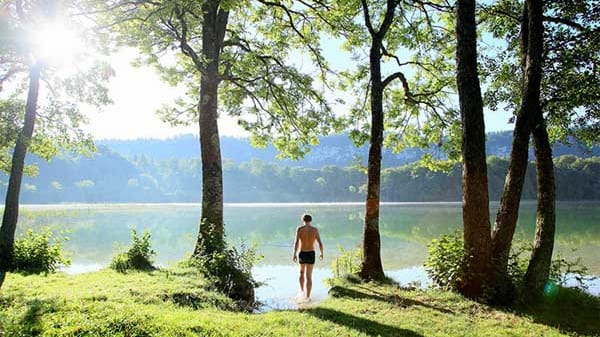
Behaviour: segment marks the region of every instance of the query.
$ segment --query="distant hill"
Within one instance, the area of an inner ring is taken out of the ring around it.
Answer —
[[[27,156],[27,163],[35,163],[39,168],[39,176],[24,178],[21,193],[22,203],[101,202],[200,202],[201,184],[201,166],[197,138],[188,135],[166,140],[145,139],[124,141],[112,140],[98,142],[98,151],[90,157],[62,153],[48,162],[31,155]],[[345,135],[322,137],[320,144],[301,161],[279,161],[275,159],[276,152],[273,148],[253,149],[246,140],[224,137],[222,142],[224,158],[224,197],[227,202],[364,201],[366,177],[363,171],[351,166],[355,157],[366,158],[367,147],[355,148]],[[382,173],[382,201],[458,201],[461,197],[461,167],[457,164],[449,173],[433,172],[412,163],[422,155],[422,150],[411,149],[399,155],[386,151],[383,158],[385,168]],[[600,200],[600,148],[586,149],[580,145],[570,146],[558,145],[554,150],[556,169],[557,196],[559,200]],[[508,164],[511,136],[509,132],[488,134],[488,175],[491,199],[498,198],[502,188]],[[523,193],[525,199],[535,198],[535,170],[530,163]],[[8,179],[6,174],[0,173],[0,198],[4,200]]]
[[[228,137],[221,137],[222,155],[224,159],[239,163],[246,162],[255,159],[270,163],[277,163],[281,165],[317,168],[329,165],[344,167],[351,165],[358,158],[366,158],[368,151],[368,144],[359,148],[355,147],[346,134],[320,137],[319,145],[315,146],[308,155],[297,161],[276,159],[277,151],[272,145],[264,149],[252,147],[247,139]],[[101,140],[96,142],[129,159],[141,156],[145,156],[154,160],[199,158],[200,153],[198,137],[190,134],[163,140],[155,139],[115,140]],[[486,149],[488,156],[508,157],[510,153],[512,137],[512,131],[488,133]],[[422,155],[424,150],[416,149],[408,149],[399,154],[394,154],[390,149],[385,149],[383,155],[383,167],[394,167],[417,161]],[[591,149],[579,144],[570,145],[556,144],[553,149],[554,156],[569,155],[585,158],[593,156],[600,156],[600,147],[597,146]],[[435,147],[431,150],[436,151]]]
[[[247,139],[231,137],[221,137],[221,148],[223,160],[230,160],[236,163],[246,162],[255,159],[271,163],[276,163],[287,166],[318,168],[329,165],[344,167],[352,164],[356,157],[365,158],[368,152],[368,147],[364,146],[359,148],[355,147],[347,135],[330,135],[332,136],[321,137],[319,145],[315,146],[308,155],[297,161],[288,159],[282,160],[277,159],[277,150],[271,145],[265,148],[258,148],[252,147]],[[99,140],[98,144],[105,146],[127,158],[132,158],[143,156],[157,160],[175,159],[185,159],[200,158],[199,137],[189,134],[163,140],[155,139],[115,140]],[[384,150],[383,163],[384,167],[391,167],[401,165],[418,160],[422,155],[423,151],[416,149],[409,149],[400,154],[394,154],[389,150]]]

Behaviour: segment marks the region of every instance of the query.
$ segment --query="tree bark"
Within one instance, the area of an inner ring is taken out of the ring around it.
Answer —
[[[491,242],[489,212],[489,204],[486,157],[485,150],[485,130],[483,114],[483,106],[477,68],[475,5],[475,0],[458,0],[457,5],[457,83],[462,124],[463,190],[463,207],[464,243],[465,247],[464,278],[459,287],[459,291],[465,296],[471,298],[482,298],[488,280],[491,263]]]
[[[223,189],[222,166],[218,125],[218,89],[220,81],[218,65],[228,19],[228,12],[219,7],[219,1],[207,1],[202,5],[203,11],[203,35],[202,54],[204,65],[201,70],[202,74],[200,89],[199,116],[199,127],[202,169],[202,196],[201,219],[198,238],[193,255],[206,254],[221,250],[224,244],[223,203]]]
[[[531,257],[525,277],[524,288],[528,290],[532,299],[539,298],[543,293],[547,281],[548,281],[554,244],[555,226],[555,191],[554,168],[552,156],[552,151],[543,117],[540,110],[533,132],[534,151],[536,159],[537,187],[537,202],[536,231],[533,251]]]
[[[525,74],[522,92],[522,100],[515,127],[509,166],[492,237],[492,258],[495,275],[496,298],[505,301],[510,300],[513,286],[508,276],[507,266],[512,242],[517,222],[522,190],[528,163],[528,157],[529,137],[535,115],[541,114],[540,99],[543,51],[543,27],[541,7],[541,0],[527,0],[524,6],[523,22],[521,36],[522,62]]]
[[[0,228],[0,288],[5,278],[5,273],[11,268],[13,259],[15,234],[19,210],[19,197],[26,153],[32,137],[35,124],[39,89],[39,83],[41,68],[41,64],[35,64],[30,69],[30,79],[24,121],[24,125],[17,139],[12,159],[12,163],[3,216],[2,224]]]
[[[361,267],[358,275],[364,280],[381,280],[384,276],[380,253],[379,215],[380,195],[380,182],[383,135],[383,93],[384,87],[381,76],[381,40],[373,35],[372,45],[370,50],[371,100],[371,128],[370,143],[368,159],[368,174],[365,218],[363,230],[363,240],[362,244],[363,252],[363,258]]]

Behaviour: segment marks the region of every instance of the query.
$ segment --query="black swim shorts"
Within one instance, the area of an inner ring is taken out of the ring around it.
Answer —
[[[300,265],[301,264],[314,264],[315,262],[315,251],[301,251],[298,256]]]

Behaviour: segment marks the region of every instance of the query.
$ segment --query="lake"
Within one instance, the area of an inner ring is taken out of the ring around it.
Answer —
[[[108,265],[112,256],[130,241],[130,230],[135,229],[140,233],[147,229],[152,235],[152,245],[157,254],[155,262],[162,266],[168,266],[190,255],[197,235],[200,204],[66,204],[62,205],[22,205],[20,213],[18,234],[27,229],[38,230],[45,227],[70,238],[64,245],[71,254],[72,265],[65,271],[75,273],[97,270]],[[313,302],[326,298],[326,286],[319,281],[331,276],[330,263],[339,253],[338,247],[355,250],[361,239],[364,205],[360,203],[299,203],[295,204],[225,204],[226,233],[228,241],[237,244],[243,241],[247,244],[255,244],[262,259],[254,269],[255,278],[267,284],[257,290],[257,297],[268,308],[294,308],[297,285],[297,271],[291,260],[293,240],[296,226],[300,224],[300,216],[306,212],[313,214],[313,224],[319,228],[325,247],[325,260],[316,263]],[[403,283],[418,281],[426,285],[427,278],[421,267],[427,256],[427,244],[433,239],[461,228],[461,203],[384,203],[381,208],[380,226],[383,264],[387,274]],[[591,274],[600,275],[600,202],[559,202],[557,206],[557,230],[555,251],[570,259],[581,258]],[[535,228],[535,202],[523,202],[515,237],[521,240],[533,240]],[[600,294],[600,282],[591,282],[591,293]]]

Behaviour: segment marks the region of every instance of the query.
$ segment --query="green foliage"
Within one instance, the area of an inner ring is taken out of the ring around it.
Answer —
[[[30,229],[22,236],[15,241],[14,248],[14,256],[13,260],[12,271],[27,274],[51,273],[55,272],[62,266],[66,266],[70,265],[70,260],[65,255],[62,248],[62,242],[69,238],[53,237],[51,230],[47,229],[41,233],[35,233]]]
[[[595,9],[598,5],[596,1],[551,1],[544,5],[544,49],[543,72],[541,88],[541,105],[547,117],[550,136],[555,140],[567,143],[571,142],[573,137],[589,146],[597,144],[600,137],[600,77],[595,70],[599,61],[600,41],[597,27],[600,23],[600,13]],[[502,0],[483,5],[481,12],[481,26],[492,34],[481,34],[494,38],[487,43],[490,47],[482,50],[481,74],[487,84],[484,96],[490,109],[495,110],[502,108],[511,111],[517,111],[521,98],[521,79],[523,72],[521,65],[520,34],[520,21],[524,1]]]
[[[420,147],[435,154],[445,150],[449,159],[455,162],[460,159],[459,135],[457,131],[458,116],[455,100],[451,98],[455,91],[454,55],[453,12],[447,4],[432,2],[426,4],[397,1],[377,1],[337,0],[331,2],[331,9],[323,14],[322,19],[328,20],[327,30],[338,40],[342,36],[341,47],[349,52],[353,65],[340,70],[338,89],[355,98],[346,103],[350,106],[350,114],[343,118],[351,139],[357,146],[368,142],[370,131],[369,107],[371,86],[370,61],[374,61],[365,56],[375,37],[382,39],[381,56],[376,62],[381,64],[381,79],[386,84],[382,99],[384,114],[385,146],[398,153],[410,147]],[[390,23],[389,30],[379,32],[385,17]],[[437,166],[434,162],[443,158],[439,156],[423,163],[430,166]],[[438,148],[432,148],[430,144],[437,144]]]
[[[556,252],[553,257],[550,267],[549,279],[552,283],[561,287],[569,286],[583,291],[588,289],[587,283],[597,278],[589,275],[589,270],[582,262],[580,257],[573,260],[566,259],[560,252]],[[521,241],[513,245],[509,259],[508,271],[512,281],[515,285],[519,286],[523,284],[524,279],[533,247],[529,242]]]
[[[424,266],[429,277],[436,286],[442,289],[449,290],[456,290],[464,275],[464,263],[465,253],[462,232],[458,231],[449,235],[444,235],[437,239],[432,240],[428,245],[428,256]]]
[[[27,90],[28,69],[35,63],[42,65],[41,79],[44,84],[40,90],[34,132],[27,151],[47,160],[55,156],[62,150],[71,150],[86,154],[93,152],[94,148],[91,136],[81,127],[88,121],[79,108],[82,104],[99,108],[111,103],[108,93],[107,82],[114,73],[109,65],[100,59],[105,50],[98,38],[97,30],[90,29],[88,18],[84,19],[75,14],[89,10],[89,2],[65,1],[50,3],[46,1],[27,1],[20,7],[5,1],[6,5],[2,6],[0,46],[0,90],[3,94],[0,100],[0,171],[10,172],[11,154],[23,125],[25,105],[23,98]],[[66,67],[56,60],[47,60],[45,55],[39,55],[39,48],[31,37],[39,33],[43,26],[52,21],[62,21],[77,36],[77,40],[84,46]],[[23,171],[28,175],[36,175],[36,165],[27,165]]]
[[[238,301],[241,308],[250,309],[255,305],[254,300],[254,289],[260,284],[252,278],[252,267],[262,257],[257,255],[255,246],[247,246],[243,241],[239,247],[227,245],[223,240],[209,240],[218,236],[210,234],[204,237],[210,238],[203,240],[201,245],[202,249],[198,254],[183,262],[183,266],[195,268],[202,273],[207,280],[212,283],[215,289]]]
[[[338,246],[339,255],[331,263],[331,268],[333,273],[333,277],[337,279],[358,274],[362,260],[362,251],[359,247],[353,250],[345,250],[342,246]]]
[[[220,16],[219,23],[223,23],[223,43],[217,41],[219,51],[215,51],[217,67],[220,84],[219,91],[219,105],[223,111],[238,120],[238,124],[250,133],[253,146],[265,146],[270,141],[283,156],[294,158],[302,156],[318,141],[317,136],[340,128],[325,98],[323,87],[329,67],[325,58],[321,55],[319,22],[315,19],[326,6],[320,3],[309,4],[305,2],[281,1],[221,1],[195,2],[184,0],[161,2],[146,2],[133,4],[129,1],[117,0],[104,4],[107,26],[114,27],[120,42],[138,48],[141,52],[138,63],[154,66],[167,83],[187,88],[185,95],[160,110],[159,114],[164,121],[174,125],[183,125],[196,122],[199,116],[197,106],[200,99],[200,84],[203,80],[203,73],[209,62],[206,52],[211,47],[203,46],[203,16],[208,15]],[[300,59],[316,65],[317,76],[297,63],[289,61],[300,53]],[[167,49],[176,53],[176,58],[168,61],[161,57]]]
[[[115,256],[113,258],[110,265],[110,268],[123,273],[132,270],[139,270],[143,271],[154,270],[155,268],[152,264],[152,257],[156,254],[154,250],[152,250],[150,241],[151,237],[150,232],[145,231],[141,237],[138,236],[136,230],[132,229],[131,234],[131,245],[127,251],[119,253]]]
[[[463,267],[465,253],[462,232],[458,231],[450,235],[444,235],[428,244],[428,258],[424,265],[428,275],[436,287],[446,290],[456,290],[461,281],[464,274]],[[567,260],[558,252],[552,260],[549,279],[560,287],[570,286],[582,290],[587,290],[586,283],[596,278],[589,275],[588,268],[582,264],[581,259]],[[513,243],[508,262],[508,274],[512,283],[517,286],[517,290],[521,289],[533,247],[530,243],[523,241]]]

